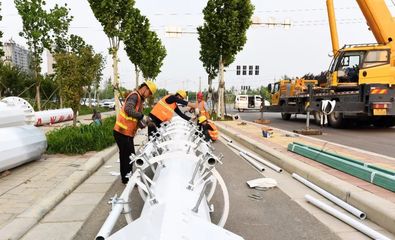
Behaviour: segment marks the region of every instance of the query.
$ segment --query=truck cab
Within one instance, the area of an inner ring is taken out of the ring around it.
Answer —
[[[327,86],[333,89],[336,88],[339,90],[346,89],[358,89],[360,84],[395,84],[395,68],[390,63],[390,48],[386,46],[375,44],[370,45],[347,45],[343,48],[339,50],[333,59],[328,72],[327,81]]]
[[[237,95],[235,99],[234,108],[241,112],[245,110],[260,110],[260,109],[262,102],[262,97],[259,95]]]

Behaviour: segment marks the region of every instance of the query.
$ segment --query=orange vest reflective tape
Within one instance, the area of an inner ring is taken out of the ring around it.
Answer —
[[[216,141],[218,138],[218,130],[216,126],[212,122],[208,121],[208,125],[214,130],[208,130],[208,134],[209,132],[210,138],[214,141]]]
[[[152,116],[153,115],[163,122],[168,121],[173,117],[174,111],[177,107],[177,105],[175,102],[171,104],[166,103],[166,99],[171,96],[170,95],[166,95],[168,96],[163,97],[153,108],[151,112]]]
[[[142,103],[140,95],[135,91],[133,91],[133,92],[129,94],[125,100],[125,104],[122,107],[118,115],[117,114],[117,119],[114,128],[114,130],[124,135],[132,137],[136,134],[138,127],[138,121],[136,118],[130,117],[126,114],[125,110],[126,102],[128,99],[132,94],[136,94],[137,96],[137,102],[135,107],[135,111],[137,112],[141,112],[142,110]]]
[[[208,111],[207,110],[206,108],[205,110],[205,101],[200,101],[202,102],[198,103],[198,108],[201,116],[206,116],[207,119],[210,119],[210,115]]]

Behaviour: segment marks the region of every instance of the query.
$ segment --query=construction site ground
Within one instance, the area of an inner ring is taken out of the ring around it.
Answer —
[[[123,188],[118,175],[119,169],[117,148],[114,146],[99,153],[88,153],[82,156],[45,156],[39,160],[14,169],[7,175],[0,178],[0,239],[52,239],[66,240],[77,239],[93,239],[107,216],[110,208],[107,202],[115,193],[120,194]],[[295,180],[286,172],[280,173],[267,169],[261,173],[257,171],[234,151],[226,146],[222,140],[214,144],[217,153],[224,153],[224,164],[217,168],[225,180],[230,194],[230,214],[225,228],[249,240],[276,239],[370,239],[360,232],[309,204],[304,199],[304,194],[309,194],[333,206],[334,205]],[[324,170],[342,181],[347,181],[388,201],[394,201],[394,193],[385,190],[326,167],[286,151],[287,141],[301,141],[307,144],[314,143],[312,139],[301,137],[290,137],[284,132],[274,129],[274,137],[267,139],[262,137],[260,126],[249,122],[245,125],[239,125],[240,122],[220,122],[218,126],[231,129],[239,135],[268,146],[316,168]],[[248,188],[246,181],[262,177],[276,178],[279,187],[263,191]],[[354,154],[354,149],[344,149],[330,143],[316,143],[316,146],[323,146],[339,153]],[[216,193],[213,200],[216,212],[212,216],[214,222],[218,221],[221,211],[221,196]],[[393,234],[367,219],[362,222],[390,238],[395,239]],[[139,213],[142,203],[137,195],[132,204],[135,218]],[[135,142],[137,149],[146,135],[140,133]],[[386,167],[391,165],[390,157],[384,161],[376,155]],[[126,223],[123,218],[118,221],[117,230]],[[252,194],[260,195],[263,199],[255,199],[248,197]],[[354,157],[359,155],[348,155]]]

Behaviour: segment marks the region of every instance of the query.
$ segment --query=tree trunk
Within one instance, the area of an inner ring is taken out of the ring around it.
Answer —
[[[208,90],[208,94],[207,99],[210,99],[211,103],[211,107],[210,111],[212,112],[214,109],[214,103],[212,91],[212,80],[213,80],[209,74],[208,77],[208,86],[209,84]]]
[[[62,89],[62,83],[63,82],[59,81],[59,96],[60,108],[63,108],[63,104]]]
[[[73,109],[74,116],[73,117],[73,126],[76,126],[77,120],[77,111]]]
[[[37,105],[38,112],[39,111],[41,111],[41,105],[40,88],[40,81],[38,75],[38,71],[37,67],[35,67],[35,71],[34,75],[35,73],[36,87],[36,94],[35,98]]]
[[[138,88],[139,84],[139,75],[140,71],[137,65],[134,65],[135,69],[135,74],[136,74],[135,78],[136,90]]]
[[[224,64],[222,60],[222,55],[220,56],[219,65],[219,77],[218,96],[218,114],[220,114],[222,120],[224,120],[225,107],[224,98],[224,87],[225,83],[224,78]]]
[[[118,49],[115,47],[113,47],[117,45],[113,44],[112,54],[113,66],[113,74],[114,72],[113,81],[113,85],[120,87],[119,85],[118,68],[118,58],[117,53]],[[119,95],[118,91],[114,91],[115,105],[116,114],[118,115],[120,108]],[[113,41],[115,41],[114,39]]]
[[[92,108],[92,104],[91,91],[91,86],[89,86],[87,90],[88,90],[88,100],[89,106],[88,104],[89,108]]]

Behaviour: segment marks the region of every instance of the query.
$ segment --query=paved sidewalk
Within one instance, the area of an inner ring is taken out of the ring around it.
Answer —
[[[95,208],[98,203],[102,200],[106,193],[116,181],[120,181],[119,176],[119,160],[118,151],[96,171],[96,172],[80,185],[69,195],[46,215],[42,220],[20,239],[25,240],[49,239],[53,240],[69,240],[73,239]],[[135,138],[135,145],[141,144],[148,137],[138,134]],[[136,145],[136,150],[139,148]]]
[[[296,136],[292,133],[276,129],[274,129],[274,138],[263,138],[261,130],[262,125],[249,122],[243,124],[239,121],[227,121],[216,123],[222,133],[232,138],[249,149],[259,154],[278,165],[288,172],[291,173],[295,172],[325,189],[333,194],[366,212],[369,219],[385,228],[395,234],[395,193],[369,183],[311,160],[305,158],[291,152],[287,151],[287,147],[290,142],[299,142],[323,148],[361,160],[394,169],[395,167],[395,159],[364,151],[362,151],[304,136]]]

